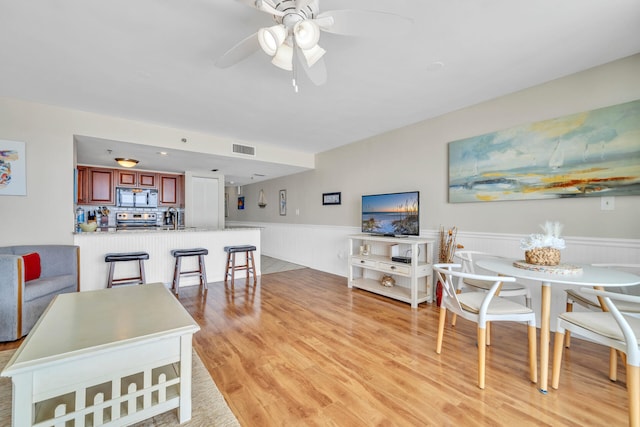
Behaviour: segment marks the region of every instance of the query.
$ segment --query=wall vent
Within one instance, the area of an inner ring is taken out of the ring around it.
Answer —
[[[255,156],[255,147],[237,144],[233,144],[233,153]]]

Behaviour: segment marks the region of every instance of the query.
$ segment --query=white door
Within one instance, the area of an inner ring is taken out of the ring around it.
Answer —
[[[190,172],[185,172],[185,225],[189,227],[204,227],[220,229],[224,228],[224,176],[221,174]]]
[[[218,191],[218,180],[214,178],[210,178],[194,177],[192,182],[194,194],[193,209],[193,226],[198,227],[217,227],[219,218],[218,213],[219,196]]]

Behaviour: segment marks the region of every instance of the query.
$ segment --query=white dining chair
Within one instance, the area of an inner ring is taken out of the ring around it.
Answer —
[[[454,260],[459,260],[462,265],[462,272],[474,274],[477,274],[475,263],[478,259],[495,258],[502,258],[502,257],[485,252],[469,250],[459,250],[454,253]],[[529,288],[525,285],[516,282],[512,283],[503,283],[498,295],[505,297],[511,297],[524,296],[526,307],[531,307],[531,293]],[[458,286],[459,291],[465,288],[473,290],[481,290],[488,291],[494,283],[481,280],[465,278],[459,281]]]
[[[503,258],[496,255],[485,252],[470,250],[459,250],[454,253],[454,260],[459,261],[462,265],[462,272],[474,274],[481,273],[476,270],[475,262],[480,259],[495,258]],[[523,296],[525,300],[525,305],[530,308],[531,306],[531,293],[529,287],[516,282],[514,283],[503,283],[496,294],[503,297],[514,297]],[[461,278],[456,282],[458,293],[462,292],[466,289],[476,291],[480,290],[487,291],[491,288],[494,282],[467,278]],[[490,326],[488,323],[487,328],[487,343],[490,344],[491,340]],[[456,317],[452,316],[452,324],[455,325]]]
[[[570,331],[592,341],[620,351],[626,355],[626,371],[629,412],[629,426],[640,427],[640,348],[638,343],[640,336],[640,318],[622,313],[614,302],[640,304],[640,296],[630,295],[587,288],[583,288],[579,290],[588,295],[599,297],[608,311],[600,311],[566,312],[558,316],[555,336],[552,375],[552,387],[558,390],[565,331]]]
[[[602,311],[607,310],[595,295],[584,294],[574,289],[566,289],[566,312],[572,312],[575,303],[589,310]],[[640,273],[640,264],[610,263],[598,263],[591,265],[597,267],[603,267],[623,270],[631,272],[636,274]],[[620,301],[616,304],[620,312],[629,313],[640,313],[640,304],[630,302]],[[609,377],[611,381],[617,381],[617,351],[612,348],[610,352],[610,356]],[[640,294],[640,287],[636,286],[630,287],[608,288],[609,291],[619,293],[636,295]],[[565,339],[564,344],[566,348],[570,348],[571,333],[568,330],[565,334]]]
[[[527,322],[528,326],[528,335],[530,378],[533,383],[537,382],[536,335],[536,323],[534,311],[529,307],[496,295],[497,289],[505,283],[514,283],[516,278],[503,276],[492,276],[467,273],[455,270],[462,268],[460,264],[452,264],[442,263],[432,266],[442,284],[442,294],[437,341],[436,346],[436,353],[441,354],[447,310],[465,319],[477,323],[478,375],[478,388],[485,389],[486,329],[487,322],[502,321]],[[459,279],[469,279],[486,281],[494,284],[486,291],[480,291],[457,293],[454,282]]]

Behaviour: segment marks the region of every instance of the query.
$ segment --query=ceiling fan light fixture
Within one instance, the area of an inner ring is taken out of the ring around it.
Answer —
[[[296,43],[300,48],[305,49],[310,49],[317,45],[320,35],[320,30],[318,25],[314,22],[310,20],[302,20],[295,24],[293,31]]]
[[[275,55],[272,60],[272,64],[280,68],[288,71],[292,71],[293,51],[292,47],[285,43],[283,43],[278,49]]]
[[[127,158],[115,158],[115,160],[120,166],[130,168],[136,166],[139,162],[138,160]]]
[[[316,45],[309,49],[302,49],[302,52],[306,60],[309,67],[312,67],[317,61],[323,57],[326,52],[326,50],[316,44]]]
[[[277,25],[267,28],[261,28],[258,32],[258,41],[263,51],[270,56],[275,56],[279,48],[284,42],[287,36],[287,31],[284,25]]]

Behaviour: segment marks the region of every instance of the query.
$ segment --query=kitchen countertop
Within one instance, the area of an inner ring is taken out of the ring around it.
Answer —
[[[147,233],[166,232],[214,232],[253,229],[260,229],[260,227],[225,227],[224,229],[220,229],[212,227],[182,227],[175,229],[170,226],[160,226],[156,227],[141,228],[129,229],[116,229],[116,227],[99,227],[93,232],[83,232],[81,231],[72,233],[75,235],[93,235],[116,234]]]

